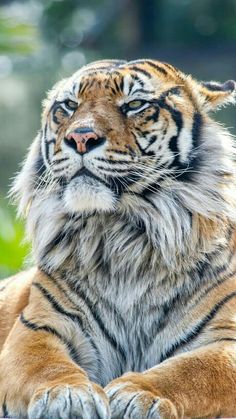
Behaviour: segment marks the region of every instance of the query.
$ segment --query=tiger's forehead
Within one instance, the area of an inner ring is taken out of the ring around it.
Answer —
[[[140,95],[159,93],[174,86],[179,83],[179,72],[173,67],[168,64],[161,63],[149,60],[141,60],[137,61],[132,61],[127,63],[118,61],[101,61],[89,64],[73,74],[67,81],[63,87],[61,94],[76,98],[91,93],[95,95],[108,95],[127,96]]]

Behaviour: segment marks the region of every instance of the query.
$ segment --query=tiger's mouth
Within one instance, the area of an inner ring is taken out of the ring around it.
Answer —
[[[86,167],[84,166],[78,170],[72,177],[70,180],[70,182],[74,180],[75,179],[80,179],[81,177],[81,181],[84,181],[86,185],[93,184],[95,183],[93,182],[98,182],[103,184],[105,187],[110,188],[112,189],[112,185],[111,185],[100,177],[96,175]]]
[[[84,166],[78,170],[72,177],[71,180],[73,180],[75,178],[82,176],[86,176],[94,178],[98,180],[100,179],[96,177],[98,176],[96,176],[88,169]]]

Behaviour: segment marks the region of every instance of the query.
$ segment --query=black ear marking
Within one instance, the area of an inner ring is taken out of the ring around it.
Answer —
[[[233,92],[236,88],[236,82],[233,80],[229,80],[224,83],[223,84],[215,82],[202,82],[201,84],[206,88],[211,91],[215,91],[215,92],[219,91],[226,92]]]
[[[206,111],[216,110],[225,105],[231,103],[235,103],[236,83],[234,80],[229,80],[223,83],[212,81],[206,82],[202,82],[198,85],[199,87],[199,91],[201,98],[201,104]]]

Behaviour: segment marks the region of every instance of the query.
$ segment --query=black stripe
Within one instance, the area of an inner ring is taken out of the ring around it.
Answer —
[[[145,60],[139,59],[141,60],[135,60],[128,63],[129,67],[134,64],[147,64],[154,68],[158,71],[164,74],[165,75],[167,75],[167,72],[164,67],[161,66],[155,62],[149,60]],[[162,64],[165,65],[165,63]],[[137,67],[138,69],[140,68],[138,67]]]
[[[47,300],[49,301],[53,308],[61,314],[64,315],[77,323],[80,327],[82,331],[89,340],[95,351],[97,355],[97,359],[100,359],[99,355],[99,351],[94,343],[91,339],[91,337],[88,333],[88,332],[85,328],[81,319],[81,317],[76,314],[69,312],[62,307],[56,300],[41,284],[34,282],[33,281],[32,285],[39,289]],[[85,315],[80,308],[81,314]]]
[[[161,103],[163,103],[163,100],[167,98],[166,97],[172,94],[175,95],[179,95],[180,93],[180,86],[175,86],[161,93],[161,95],[157,98],[159,99],[154,99],[153,102],[157,102],[158,105],[159,101]]]
[[[178,168],[181,166],[179,153],[178,144],[178,138],[183,125],[182,117],[181,113],[177,111],[172,109],[172,110],[169,109],[170,112],[176,124],[177,128],[177,135],[171,137],[173,138],[170,139],[169,146],[170,150],[174,153],[174,159],[172,163],[169,167],[177,166]]]
[[[184,285],[182,285],[176,292],[171,299],[161,305],[154,305],[150,306],[148,311],[146,314],[148,316],[158,311],[159,314],[157,318],[155,318],[153,322],[150,326],[145,332],[144,343],[148,349],[154,343],[158,334],[162,331],[169,321],[169,314],[175,310],[176,306],[178,307],[181,300],[181,305],[187,305],[191,295]],[[163,284],[167,282],[168,278],[164,277],[161,282]]]
[[[44,174],[46,170],[46,166],[45,166],[41,148],[40,149],[39,154],[34,164],[34,171],[37,176],[37,180]]]
[[[49,140],[47,141],[46,139],[46,141],[48,145],[53,144],[55,145],[56,144],[56,140],[54,139]]]
[[[195,112],[193,117],[192,134],[193,146],[193,150],[199,146],[199,140],[201,136],[202,121],[202,117],[200,113],[199,112]]]
[[[148,199],[146,195],[141,194],[133,192],[132,191],[132,195],[133,195],[140,198],[141,199],[150,205],[151,205],[154,210],[158,212],[158,210],[154,203],[150,200]]]
[[[160,72],[165,75],[167,75],[167,71],[161,66],[151,61],[148,61],[147,59],[146,63],[150,66],[154,68],[156,70]]]
[[[193,117],[192,134],[192,148],[185,164],[180,161],[181,154],[178,145],[178,139],[183,126],[183,121],[182,114],[179,110],[174,109],[165,102],[165,98],[171,93],[174,94],[178,94],[179,87],[174,87],[162,93],[160,97],[152,102],[157,104],[161,107],[169,111],[176,125],[177,129],[177,134],[173,136],[170,140],[169,145],[170,150],[174,153],[174,158],[169,168],[174,168],[178,170],[177,176],[179,181],[191,181],[196,171],[198,170],[201,163],[201,159],[199,155],[198,150],[200,144],[201,136],[202,121],[202,117],[200,113],[196,112]],[[183,173],[179,173],[179,169],[183,169]]]
[[[60,158],[58,159],[53,161],[53,165],[56,165],[62,162],[69,160],[69,157],[62,157],[64,158]]]
[[[80,296],[87,305],[89,309],[97,323],[100,329],[109,341],[113,347],[119,351],[124,359],[126,361],[126,355],[124,349],[119,344],[111,333],[106,328],[101,318],[98,314],[96,310],[94,310],[94,305],[80,289]],[[70,318],[74,321],[78,323],[82,331],[87,334],[80,317],[76,314],[69,312],[62,308],[52,295],[40,284],[35,282],[31,284],[38,288],[51,304],[55,310],[64,315]]]
[[[152,115],[148,115],[145,119],[147,120],[145,121],[150,121],[157,122],[159,117],[160,112],[160,108],[158,107],[156,107]]]
[[[33,282],[32,285],[39,289],[44,296],[50,303],[55,310],[61,314],[65,316],[78,323],[82,330],[84,330],[83,321],[82,323],[81,317],[76,314],[69,312],[62,307],[54,297],[54,296],[50,294],[48,290],[41,285],[41,284],[37,282]]]
[[[63,242],[63,244],[64,246],[69,244],[71,241],[73,237],[74,233],[74,229],[71,228],[64,231],[63,230],[58,233],[44,248],[44,252],[42,256],[42,260],[47,259],[48,256],[51,251],[58,245]]]
[[[107,158],[99,157],[94,157],[95,160],[105,162],[106,164],[106,162],[113,165],[114,164],[118,165],[119,164],[123,165],[124,164],[129,164],[130,162],[130,160],[112,160]]]
[[[206,88],[207,90],[214,91],[222,92],[223,91],[224,93],[224,90],[220,84],[211,82],[201,82],[202,86]]]
[[[183,337],[177,342],[172,345],[168,351],[167,351],[161,356],[160,361],[161,362],[170,357],[174,354],[174,352],[197,338],[197,337],[204,329],[211,320],[216,316],[220,309],[232,299],[236,296],[236,291],[228,295],[227,295],[215,305],[207,315],[200,321],[198,325],[195,326],[193,331],[190,332]]]
[[[79,170],[72,176],[71,180],[72,180],[78,176],[82,175],[83,174],[92,178],[98,181],[103,184],[107,187],[109,188],[110,185],[102,179],[94,174],[95,173],[90,172],[88,169],[84,168],[83,168]]]
[[[78,93],[80,94],[82,89],[83,89],[84,84],[85,83],[81,81],[79,87]]]
[[[124,86],[124,77],[122,77],[120,83],[120,91],[123,92]]]
[[[166,66],[164,67],[166,67],[175,72],[179,73],[179,71],[175,66],[165,62],[162,63]]]
[[[67,348],[73,361],[77,364],[79,365],[81,364],[81,360],[79,355],[75,347],[64,337],[54,328],[48,325],[40,326],[38,324],[25,319],[25,318],[22,312],[20,316],[20,321],[28,328],[34,331],[43,331],[51,334],[58,338]]]
[[[49,158],[49,148],[50,144],[54,144],[54,145],[56,144],[56,140],[54,139],[50,139],[52,140],[47,141],[46,136],[44,139],[45,149],[45,153],[46,159],[48,163],[52,163],[51,162]]]
[[[99,373],[102,374],[101,360],[100,353],[96,345],[91,337],[82,325],[81,327],[84,334],[89,340],[89,341],[93,348],[96,355],[97,360],[98,364]],[[69,302],[75,306],[75,304],[73,300],[71,299],[66,291],[51,274],[47,273],[44,269],[40,268],[41,271],[51,280],[67,299]],[[82,217],[80,216],[76,218],[80,219]],[[85,317],[85,313],[83,311],[83,313]],[[80,310],[82,313],[81,307]]]
[[[118,94],[117,93],[116,89],[113,87],[108,85],[107,87],[111,90],[114,95]]]
[[[148,90],[141,88],[137,89],[135,89],[135,91],[131,93],[133,94],[140,93],[148,94],[152,94],[156,93],[152,90]]]
[[[128,96],[130,94],[133,87],[134,87],[134,83],[135,82],[131,81],[129,87]]]
[[[149,147],[156,142],[157,138],[157,136],[156,135],[152,135],[148,141],[148,145],[147,149]]]
[[[146,198],[147,196],[156,192],[160,191],[161,187],[161,183],[164,182],[165,179],[160,176],[160,177],[156,179],[157,180],[146,184],[143,184],[143,189],[140,195],[142,198]],[[164,163],[166,164],[158,165],[157,163],[156,169],[157,167],[160,171],[163,169],[165,169],[168,164],[168,162]],[[150,152],[149,152],[150,154],[152,153]],[[155,162],[158,163],[158,162],[159,161]],[[170,177],[170,172],[169,175]],[[132,193],[133,195],[133,192]]]
[[[183,125],[183,122],[182,113],[176,109],[174,109],[166,103],[164,101],[161,103],[161,107],[169,111],[176,125],[177,129],[177,134],[173,136],[170,140],[169,145],[170,150],[174,153],[174,157],[173,161],[169,167],[170,168],[175,167],[179,169],[180,168],[185,168],[186,166],[181,163],[180,160],[178,145],[178,138],[182,129]]]
[[[88,86],[89,86],[90,82],[91,81],[88,81],[85,83],[84,84],[80,89],[80,94],[82,95],[85,91]]]
[[[109,167],[111,168],[107,167],[106,167],[98,165],[96,167],[101,170],[105,172],[112,172],[114,176],[117,176],[118,173],[123,174],[128,174],[130,172],[131,168],[129,167],[125,168],[125,169],[119,168]],[[111,176],[110,173],[109,176]]]
[[[57,116],[56,115],[56,114],[59,110],[62,114],[63,115],[67,117],[71,114],[63,108],[62,105],[65,102],[63,101],[55,101],[53,105],[52,106],[50,111],[52,115],[52,119],[54,123],[58,125],[60,121],[59,121]]]
[[[59,173],[63,171],[64,171],[65,167],[61,167],[61,168],[54,169],[53,167],[53,173]],[[66,167],[68,167],[67,165]]]
[[[188,167],[186,171],[185,169],[182,174],[178,174],[178,180],[181,181],[186,181],[190,182],[195,179],[195,174],[199,169],[201,165],[202,162],[202,158],[200,152],[199,154],[199,149],[201,138],[202,121],[202,117],[200,113],[196,112],[195,112],[193,117],[192,134],[192,148],[189,155],[187,159],[187,163]]]
[[[127,156],[131,154],[132,153],[130,153],[123,151],[115,149],[108,149],[107,152],[110,153],[115,153]]]
[[[151,77],[152,79],[152,75],[146,70],[135,65],[131,65],[133,66],[128,66],[133,70],[134,70],[138,73],[144,74],[146,77],[150,79]]]
[[[96,304],[94,304],[84,292],[82,289],[77,286],[76,290],[81,299],[86,303],[90,311],[98,325],[101,331],[103,332],[107,339],[113,347],[115,349],[119,351],[122,356],[123,359],[126,363],[126,354],[124,349],[117,341],[114,335],[111,334],[104,324],[102,319],[98,312],[97,307],[96,309]]]
[[[65,230],[61,230],[49,243],[45,246],[43,255],[42,256],[42,260],[47,258],[48,254],[58,245],[63,243],[63,246],[66,246],[72,242],[74,237],[84,228],[87,222],[87,220],[95,215],[95,213],[92,213],[86,216],[77,216],[73,219],[71,216],[68,220],[69,221],[73,220],[74,223],[76,223],[80,220],[82,220],[82,224],[77,227],[73,226],[69,227],[66,224],[66,218],[65,221],[65,226],[66,226]]]
[[[155,417],[155,412],[156,414],[155,409],[152,413],[152,409],[155,408],[156,403],[157,405],[156,407],[158,408],[159,401],[159,397],[158,399],[154,398],[152,403],[151,403],[150,407],[146,413],[146,418],[148,419],[153,417]],[[153,415],[154,412],[154,416]]]
[[[6,403],[6,397],[5,395],[4,401],[2,405],[2,410],[3,416],[4,418],[8,418],[9,416],[9,414]]]
[[[225,277],[218,279],[220,280],[214,280],[214,281],[209,287],[205,288],[201,294],[200,293],[197,299],[193,304],[191,307],[191,309],[195,307],[200,302],[202,302],[202,299],[208,296],[211,291],[217,288],[220,288],[218,287],[229,279],[236,274],[236,271],[229,274],[229,272]],[[209,278],[210,274],[206,276]],[[199,278],[201,278],[200,276]]]
[[[99,301],[103,307],[107,310],[108,310],[113,314],[115,314],[116,318],[119,322],[120,323],[119,327],[121,327],[125,328],[126,324],[122,316],[116,306],[113,305],[106,297],[102,296],[99,295]],[[70,286],[70,291],[71,291],[75,294],[76,298],[78,297],[79,293],[84,296],[84,290],[80,288],[82,284],[79,284],[79,286],[77,282],[74,284],[75,283],[71,283],[67,284]],[[105,272],[109,271],[110,268],[104,262],[104,270]],[[126,217],[122,217],[122,219],[124,223],[128,223],[129,221]],[[140,233],[141,226],[139,225],[135,226],[135,231],[139,230]],[[89,290],[95,294],[96,295],[97,295],[97,291],[90,287]],[[86,299],[87,298],[91,301],[89,297],[87,295]],[[88,291],[87,287],[86,286],[86,291]],[[92,305],[96,305],[96,302],[95,304]]]
[[[144,82],[136,75],[138,74],[133,73],[135,74],[131,73],[132,78],[139,83],[141,87],[144,87]]]
[[[76,89],[78,84],[75,82],[74,81],[72,88],[73,94],[76,98]]]
[[[117,92],[121,91],[120,90],[120,86],[118,84],[116,79],[113,80],[113,81],[115,85]]]
[[[52,274],[50,274],[44,270],[45,269],[40,268],[41,272],[43,272],[45,276],[47,276],[50,280],[58,289],[68,300],[72,305],[75,305],[73,300],[70,297],[67,292],[58,281]],[[81,218],[81,216],[78,217]]]
[[[142,156],[153,156],[156,154],[152,151],[147,151],[146,152],[147,146],[146,149],[143,149],[139,143],[134,132],[132,131],[130,132],[132,133],[135,143],[137,146]]]
[[[123,419],[124,418],[131,404],[135,398],[139,397],[139,394],[134,394],[133,398],[132,396],[131,398],[127,404],[122,414]],[[130,415],[136,406],[134,405],[132,409],[129,413],[129,417],[131,417]]]

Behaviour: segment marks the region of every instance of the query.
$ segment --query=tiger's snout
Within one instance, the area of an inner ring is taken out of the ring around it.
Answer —
[[[105,141],[106,141],[104,137],[100,137],[90,128],[85,127],[83,128],[78,128],[71,132],[67,135],[64,140],[67,145],[71,147],[77,152],[80,154],[84,154],[105,143]]]

